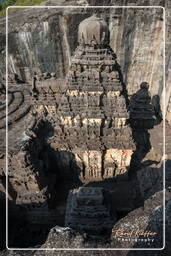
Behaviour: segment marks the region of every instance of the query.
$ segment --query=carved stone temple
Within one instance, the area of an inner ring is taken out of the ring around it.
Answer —
[[[111,216],[111,207],[109,203],[109,199],[107,200],[108,195],[106,191],[101,187],[80,187],[79,189],[75,189],[70,192],[67,200],[67,204],[65,220],[65,226],[70,227],[77,230],[83,231],[89,234],[89,236],[97,236],[102,234],[107,236],[116,220],[117,219],[113,217],[115,216]]]
[[[121,75],[120,68],[116,60],[116,56],[109,45],[109,32],[107,23],[101,18],[94,15],[80,22],[78,30],[78,45],[71,59],[71,64],[66,79],[56,79],[54,74],[49,75],[45,72],[42,77],[33,77],[33,90],[34,102],[36,110],[49,118],[53,124],[54,128],[54,136],[49,140],[51,144],[58,152],[59,160],[59,164],[64,173],[71,172],[74,165],[77,166],[80,180],[99,180],[116,176],[127,172],[130,164],[131,156],[135,147],[130,126],[127,121],[129,117],[126,104],[126,97],[121,80]],[[72,152],[75,159],[71,159],[69,152]],[[70,163],[74,161],[74,164]]]
[[[120,66],[117,62],[117,58],[110,46],[110,38],[108,24],[101,18],[95,15],[85,19],[78,26],[78,41],[71,44],[72,55],[68,61],[69,65],[67,73],[65,74],[67,63],[66,58],[70,52],[66,44],[75,26],[76,13],[64,14],[61,9],[59,16],[57,12],[52,18],[42,20],[44,31],[40,29],[42,25],[34,22],[27,24],[23,35],[23,28],[12,33],[14,25],[9,35],[11,39],[15,36],[16,45],[11,44],[11,48],[9,57],[11,68],[18,72],[22,63],[31,64],[28,70],[33,72],[31,82],[24,77],[24,70],[22,79],[16,74],[10,74],[0,80],[0,176],[1,180],[0,191],[1,202],[5,202],[6,179],[8,183],[8,220],[9,248],[36,248],[50,238],[57,244],[66,245],[67,240],[78,247],[79,241],[87,247],[90,240],[93,247],[100,248],[102,243],[115,249],[113,227],[127,228],[134,218],[145,216],[144,221],[148,224],[154,226],[148,216],[151,212],[145,210],[142,216],[142,206],[147,198],[160,187],[162,154],[162,137],[161,126],[151,131],[153,127],[161,122],[162,118],[160,111],[160,96],[152,93],[158,89],[141,81],[138,91],[136,81],[141,77],[142,73],[136,78],[133,70],[127,85],[124,84]],[[33,52],[30,48],[38,37],[47,38],[45,55],[37,44]],[[6,102],[8,106],[8,147],[7,162],[5,145],[6,131]],[[57,39],[64,36],[65,46],[58,45]],[[166,141],[169,146],[170,126],[168,126]],[[87,11],[79,15],[77,22],[88,14]],[[147,64],[153,62],[153,50]],[[60,230],[53,231],[56,226],[64,230],[59,234]],[[129,44],[134,42],[138,36],[134,35]],[[59,58],[59,69],[56,65],[56,57]],[[123,33],[123,44],[128,36]],[[46,72],[47,63],[51,65],[47,69],[54,73]],[[6,79],[9,85],[6,93]],[[130,30],[126,24],[124,31]],[[63,73],[64,77],[58,78],[59,74]],[[132,88],[130,89],[130,80],[132,78]],[[114,18],[114,25],[119,20]],[[24,49],[28,50],[28,58]],[[50,54],[47,62],[45,57]],[[132,68],[138,68],[135,63]],[[144,75],[147,69],[143,68]]]

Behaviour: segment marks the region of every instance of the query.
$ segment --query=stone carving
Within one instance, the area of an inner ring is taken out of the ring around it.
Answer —
[[[88,45],[91,47],[93,47],[97,45],[103,45],[108,44],[108,40],[109,32],[107,24],[104,20],[96,16],[96,14],[94,14],[94,15],[86,19],[80,23],[78,31],[78,41],[82,47],[86,47],[84,46]]]
[[[50,75],[43,73],[41,79],[37,78],[35,87],[38,92],[38,96],[34,100],[38,105],[42,105],[47,109],[48,115],[46,118],[52,118],[58,127],[63,127],[63,131],[53,139],[57,150],[64,149],[68,151],[74,152],[75,148],[88,153],[82,153],[82,160],[86,170],[81,170],[81,179],[96,180],[110,177],[116,174],[115,169],[117,168],[114,164],[114,169],[109,171],[103,171],[103,161],[96,162],[94,152],[96,151],[99,159],[106,155],[108,150],[130,150],[131,153],[135,148],[134,143],[132,138],[131,129],[126,121],[129,117],[126,105],[126,102],[122,84],[120,80],[119,70],[119,66],[116,61],[116,56],[108,44],[109,40],[109,34],[108,27],[105,21],[94,15],[80,23],[78,31],[78,46],[75,51],[74,55],[71,59],[71,64],[65,82],[59,84],[54,73]],[[49,105],[53,105],[54,109],[50,110]],[[126,172],[129,164],[127,164],[124,168]],[[108,119],[108,125],[104,124]],[[66,122],[66,120],[71,120],[71,122]],[[64,86],[64,90],[60,89]]]
[[[39,74],[34,74],[33,78],[32,79],[32,94],[33,96],[32,101],[33,105],[39,105],[50,106],[48,105],[58,106],[58,103],[62,93],[65,91],[66,84],[66,80],[64,79],[58,79],[56,78],[56,74],[53,72],[50,74],[46,72],[43,73],[38,75]]]
[[[10,125],[14,124],[24,117],[29,113],[31,106],[30,97],[28,87],[23,84],[22,86],[23,87],[19,89],[13,85],[12,87],[10,86],[9,85],[8,96],[8,125]],[[0,95],[0,129],[6,127],[6,95],[5,91],[2,90],[2,92]]]
[[[97,237],[103,233],[103,236],[110,234],[112,226],[116,220],[116,216],[112,218],[111,217],[110,209],[105,196],[106,191],[101,187],[79,187],[81,188],[70,191],[67,202],[66,214],[65,221],[65,226],[72,228],[77,230],[86,232],[89,237],[93,237],[93,236]]]

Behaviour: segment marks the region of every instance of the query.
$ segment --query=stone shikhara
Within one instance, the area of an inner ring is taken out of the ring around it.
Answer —
[[[84,169],[80,168],[80,178],[83,180],[98,180],[106,178],[111,178],[127,172],[130,162],[132,153],[135,148],[131,129],[128,123],[129,115],[126,104],[126,93],[123,88],[120,67],[116,59],[116,55],[109,45],[109,32],[108,27],[105,21],[94,15],[80,23],[78,31],[78,45],[72,58],[70,67],[66,79],[67,80],[55,79],[55,76],[49,77],[45,74],[43,78],[39,78],[35,77],[33,87],[34,103],[37,107],[38,112],[46,110],[47,116],[51,116],[54,121],[54,128],[56,131],[55,138],[53,138],[56,147],[59,151],[64,150],[73,152],[80,165],[84,166]]]

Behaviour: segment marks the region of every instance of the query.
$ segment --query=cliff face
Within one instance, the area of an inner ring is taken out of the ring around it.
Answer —
[[[77,9],[71,8],[61,9],[57,8],[48,10],[42,9],[21,10],[15,13],[9,14],[9,73],[16,72],[25,80],[29,81],[34,71],[41,72],[56,72],[58,77],[62,77],[66,75],[70,62],[70,58],[77,44],[77,28],[79,23],[93,12],[93,9]],[[152,95],[162,95],[163,85],[163,12],[163,8],[135,9],[114,9],[110,9],[102,10],[102,15],[108,22],[110,30],[110,44],[117,56],[123,72],[125,82],[129,96],[137,90],[141,81],[146,81],[150,83]],[[0,63],[1,76],[5,74],[5,20],[1,19],[0,23],[1,31],[1,65]],[[121,3],[113,0],[112,4],[116,5],[120,4],[127,5],[131,5],[128,1]],[[61,4],[65,5],[74,4],[64,0]],[[97,5],[96,1],[91,1],[91,5]],[[48,1],[47,4],[54,4],[55,1]],[[146,5],[146,3],[139,3],[142,5]],[[148,3],[152,5],[155,3]],[[157,4],[162,5],[162,3]]]
[[[163,75],[163,71],[162,67],[163,63],[163,36],[162,25],[163,27],[162,9],[121,9],[119,14],[117,16],[113,15],[110,23],[111,33],[111,44],[114,51],[118,52],[119,58],[119,62],[123,70],[124,78],[129,94],[133,93],[138,89],[140,81],[148,81],[151,87],[151,91],[152,95],[161,94],[163,81],[162,82]],[[114,11],[115,13],[119,11],[119,9]]]

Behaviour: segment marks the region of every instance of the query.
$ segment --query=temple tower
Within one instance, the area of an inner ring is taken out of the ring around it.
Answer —
[[[94,15],[80,22],[78,30],[78,45],[71,60],[71,64],[66,79],[66,89],[61,98],[57,111],[58,121],[56,137],[56,144],[59,151],[71,151],[75,156],[76,164],[80,170],[80,178],[84,180],[98,180],[106,178],[110,178],[127,172],[129,166],[132,153],[135,148],[132,137],[132,133],[127,121],[129,117],[126,105],[126,101],[121,80],[120,68],[116,60],[116,56],[109,45],[109,32],[107,23],[102,19]]]

